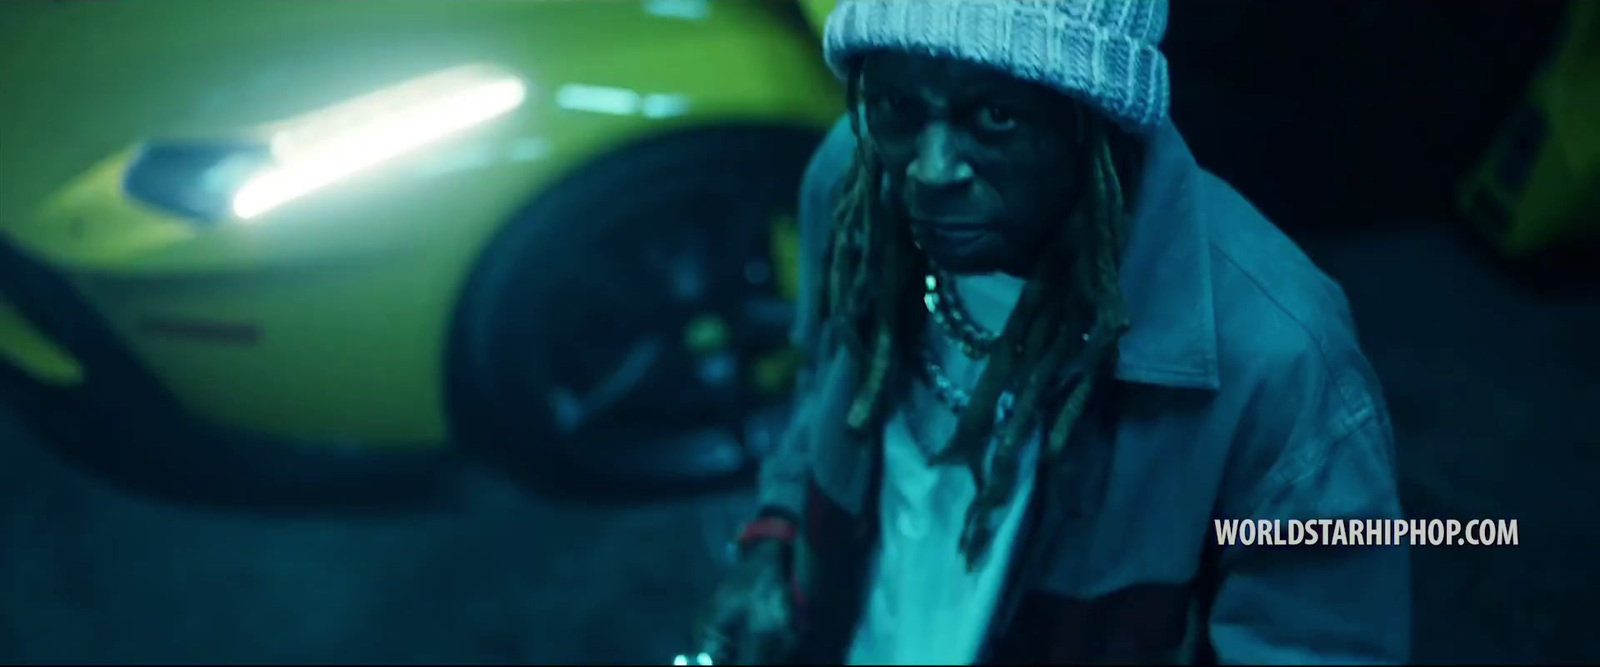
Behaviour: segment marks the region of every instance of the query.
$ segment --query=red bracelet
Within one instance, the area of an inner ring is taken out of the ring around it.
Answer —
[[[797,526],[789,520],[775,516],[769,516],[756,519],[746,524],[737,541],[741,549],[746,548],[756,542],[769,539],[777,540],[785,544],[793,544],[798,534]]]

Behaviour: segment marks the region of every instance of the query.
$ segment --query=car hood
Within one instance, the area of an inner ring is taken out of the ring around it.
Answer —
[[[82,2],[0,2],[0,80],[6,83],[0,98],[0,227],[26,214],[57,188],[100,161],[146,140],[178,138],[238,138],[263,125],[434,70],[470,62],[499,59],[490,45],[506,41],[474,39],[498,27],[494,6],[520,3],[389,0],[376,12],[370,3],[269,0],[144,0],[137,2]]]

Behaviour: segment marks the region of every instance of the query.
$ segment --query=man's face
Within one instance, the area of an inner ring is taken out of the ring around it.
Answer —
[[[1026,276],[1054,229],[1065,219],[1079,193],[1076,185],[1081,164],[1082,125],[1079,106],[1066,97],[1036,84],[1017,80],[998,71],[954,60],[889,52],[870,54],[863,64],[860,92],[862,128],[889,175],[891,195],[911,224],[914,237],[932,262],[954,273],[1008,272]]]

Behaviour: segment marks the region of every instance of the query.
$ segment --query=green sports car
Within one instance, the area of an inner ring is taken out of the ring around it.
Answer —
[[[805,8],[789,2],[449,0],[140,0],[59,2],[15,0],[0,5],[0,375],[21,411],[68,452],[119,476],[242,496],[348,488],[465,448],[480,450],[549,477],[678,485],[746,470],[754,445],[741,434],[754,416],[780,404],[795,361],[783,343],[793,279],[792,206],[800,172],[819,135],[842,110],[838,85],[823,65]]]

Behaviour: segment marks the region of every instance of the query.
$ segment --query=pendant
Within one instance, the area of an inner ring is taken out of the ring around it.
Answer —
[[[997,424],[1006,422],[1015,414],[1015,405],[1016,401],[1015,396],[1011,391],[1005,391],[997,398],[996,405],[996,420]]]

